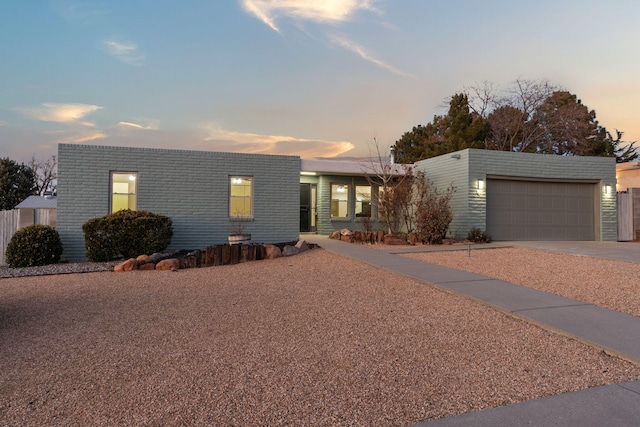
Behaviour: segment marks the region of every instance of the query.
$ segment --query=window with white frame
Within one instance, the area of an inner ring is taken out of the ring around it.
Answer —
[[[253,177],[247,176],[230,176],[229,207],[229,216],[233,218],[253,218]]]
[[[349,184],[331,184],[331,218],[344,218],[348,217],[349,189]]]
[[[125,209],[136,210],[137,208],[137,182],[138,172],[111,172],[111,214]]]

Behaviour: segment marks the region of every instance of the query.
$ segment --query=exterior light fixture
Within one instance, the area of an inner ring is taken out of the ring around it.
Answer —
[[[605,194],[607,195],[611,195],[612,191],[612,189],[611,185],[605,185]]]
[[[485,184],[484,180],[483,179],[479,179],[478,182],[478,191],[480,192],[484,190]]]

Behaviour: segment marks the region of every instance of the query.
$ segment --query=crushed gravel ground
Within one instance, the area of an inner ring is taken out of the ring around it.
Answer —
[[[413,253],[404,256],[430,263],[467,271],[547,292],[640,317],[640,264],[576,255],[521,248],[498,248],[494,249],[472,249],[470,257],[466,250],[454,251]]]
[[[123,261],[115,261],[111,262],[84,262],[64,263],[52,264],[43,266],[31,267],[10,268],[5,266],[0,266],[0,278],[22,277],[31,276],[49,275],[92,272],[109,271],[113,271],[114,266]]]
[[[235,265],[168,272],[161,271],[103,272],[0,279],[0,425],[19,426],[62,425],[319,425],[399,426],[606,384],[640,379],[640,368],[582,343],[557,335],[471,300],[410,279],[318,249],[292,257]]]

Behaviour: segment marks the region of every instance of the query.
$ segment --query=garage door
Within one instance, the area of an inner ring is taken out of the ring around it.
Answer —
[[[494,240],[594,240],[595,231],[594,208],[594,184],[553,182],[541,182],[512,180],[488,179],[486,188],[487,194],[487,230]]]

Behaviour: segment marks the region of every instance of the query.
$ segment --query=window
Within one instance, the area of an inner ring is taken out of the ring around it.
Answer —
[[[245,176],[230,176],[230,185],[229,216],[232,217],[236,217],[249,218],[253,216],[252,201],[253,197],[253,178]]]
[[[337,184],[331,184],[331,218],[338,218],[340,217],[345,218],[349,215],[348,214],[349,185]]]
[[[355,190],[356,190],[355,194],[356,198],[355,213],[356,217],[371,217],[371,212],[372,207],[371,198],[371,186],[367,185],[356,185]]]
[[[137,210],[137,172],[111,172],[111,212],[114,213],[124,209]]]

